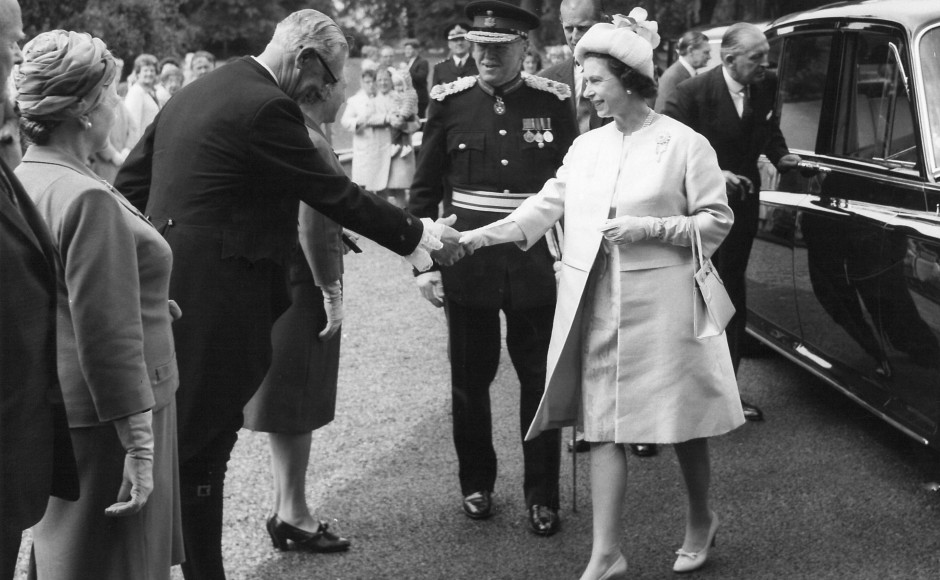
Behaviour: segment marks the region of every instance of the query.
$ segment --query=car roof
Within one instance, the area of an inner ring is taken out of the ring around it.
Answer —
[[[833,3],[805,11],[784,16],[771,23],[773,27],[796,24],[823,19],[842,19],[846,18],[870,20],[881,20],[899,23],[913,33],[928,25],[940,22],[940,3],[935,0],[858,0]]]

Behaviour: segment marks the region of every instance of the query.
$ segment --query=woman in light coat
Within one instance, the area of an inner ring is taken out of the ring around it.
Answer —
[[[80,498],[75,503],[52,498],[42,520],[32,529],[35,558],[30,576],[47,580],[127,580],[169,580],[171,567],[183,560],[177,456],[175,395],[179,382],[171,323],[180,313],[168,297],[172,255],[169,245],[144,216],[84,164],[93,153],[106,146],[120,101],[116,91],[117,69],[103,42],[86,34],[58,30],[38,35],[23,48],[24,58],[16,77],[22,129],[32,143],[15,172],[51,232],[58,254],[58,371],[79,472]]]
[[[575,54],[584,67],[585,93],[602,117],[613,117],[615,122],[580,136],[572,145],[556,178],[504,220],[465,234],[461,241],[471,249],[511,240],[528,249],[563,217],[565,230],[557,303],[548,357],[546,390],[527,439],[547,429],[574,424],[582,415],[586,440],[591,443],[591,479],[594,516],[592,556],[581,580],[626,578],[627,564],[619,549],[620,524],[627,479],[627,443],[674,444],[689,495],[685,536],[673,569],[678,572],[692,571],[705,563],[720,522],[708,504],[710,469],[707,438],[728,432],[745,422],[724,335],[698,340],[692,331],[693,289],[690,227],[694,221],[701,233],[706,256],[711,254],[726,236],[733,221],[716,155],[705,139],[682,124],[652,112],[645,100],[656,95],[651,50],[658,42],[654,23],[645,23],[645,11],[638,9],[615,24],[594,25],[578,43]]]
[[[387,99],[378,97],[376,83],[376,70],[366,68],[362,70],[359,92],[349,98],[341,122],[342,126],[353,133],[352,181],[373,192],[379,192],[386,189],[391,165],[391,131],[388,118]]]

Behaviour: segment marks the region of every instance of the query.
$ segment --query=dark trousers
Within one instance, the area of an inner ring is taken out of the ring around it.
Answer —
[[[180,482],[183,535],[186,561],[181,565],[185,580],[226,580],[221,551],[224,482],[228,459],[237,440],[237,425],[232,428],[221,430],[196,454],[180,461]],[[237,424],[242,424],[240,415]]]
[[[448,301],[447,306],[452,383],[453,433],[459,465],[459,478],[462,492],[465,496],[478,491],[493,491],[497,473],[497,459],[492,440],[492,421],[489,388],[497,372],[501,348],[499,309],[474,309]],[[520,383],[520,439],[524,438],[537,409],[544,389],[548,345],[550,340],[554,305],[519,310],[503,307],[507,323],[506,344]],[[524,471],[524,490],[526,505],[540,504],[557,509],[560,454],[560,436],[558,430],[550,430],[527,442],[523,441]]]
[[[737,203],[733,201],[729,204],[734,212],[735,220],[731,230],[712,258],[736,311],[725,330],[734,370],[736,374],[740,363],[742,349],[747,339],[746,332],[747,313],[746,298],[746,272],[750,254],[757,231],[759,203],[758,197],[755,193],[744,203]]]

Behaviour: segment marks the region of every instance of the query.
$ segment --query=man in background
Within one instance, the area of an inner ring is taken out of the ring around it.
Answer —
[[[782,172],[796,167],[800,161],[799,155],[790,154],[774,111],[777,83],[776,77],[767,70],[769,45],[762,31],[754,24],[738,23],[728,28],[721,41],[721,65],[681,83],[665,103],[664,113],[687,125],[707,138],[717,154],[719,164],[725,176],[729,203],[735,217],[731,231],[712,258],[737,311],[726,329],[732,361],[737,373],[741,357],[741,348],[746,337],[746,271],[750,253],[758,228],[760,175],[757,163],[762,152]],[[745,419],[759,422],[764,417],[760,409],[742,401]]]
[[[477,74],[477,66],[473,56],[469,54],[470,50],[470,44],[465,38],[469,28],[467,23],[456,23],[447,28],[445,32],[450,53],[448,57],[434,66],[432,80],[434,85],[446,84],[465,76],[472,76]]]
[[[703,33],[696,31],[688,31],[682,35],[677,44],[678,59],[663,73],[659,80],[658,93],[654,108],[656,112],[662,113],[668,98],[672,96],[678,84],[694,76],[704,68],[710,59],[711,51],[708,37]]]
[[[418,96],[418,118],[424,118],[429,99],[428,88],[429,64],[427,60],[421,57],[419,52],[420,44],[418,40],[413,38],[404,40],[404,55],[413,86]]]

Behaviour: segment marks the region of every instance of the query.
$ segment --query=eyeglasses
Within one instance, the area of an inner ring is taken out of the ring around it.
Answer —
[[[330,78],[331,79],[330,84],[338,84],[339,80],[332,71],[326,62],[318,52],[314,50],[314,53],[317,57],[320,63],[326,71]]]

